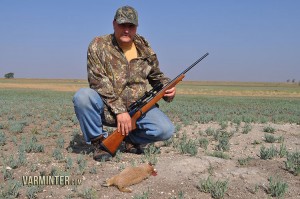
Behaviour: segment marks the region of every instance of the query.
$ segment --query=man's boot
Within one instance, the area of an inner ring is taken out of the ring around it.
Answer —
[[[101,142],[105,139],[103,136],[104,135],[102,135],[98,136],[98,137],[91,140],[91,144],[94,146],[94,150],[93,159],[97,161],[108,161],[113,157],[101,146]]]
[[[128,153],[139,154],[144,154],[144,147],[143,149],[142,145],[138,144],[134,144],[130,139],[128,136],[125,139],[125,147],[124,152]]]

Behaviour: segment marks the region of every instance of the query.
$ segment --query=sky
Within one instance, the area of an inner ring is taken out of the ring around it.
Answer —
[[[0,0],[0,79],[6,74],[13,71],[15,78],[48,78],[71,79],[87,79],[86,54],[88,45],[94,37],[113,33],[112,22],[116,9],[127,4],[138,10],[139,18],[138,33],[146,38],[157,55],[160,63],[161,70],[171,79],[175,77],[205,53],[210,53],[207,57],[186,74],[185,80],[206,81],[282,82],[293,79],[300,82],[300,0],[294,0],[170,0],[154,0],[148,1],[132,0],[9,0]]]

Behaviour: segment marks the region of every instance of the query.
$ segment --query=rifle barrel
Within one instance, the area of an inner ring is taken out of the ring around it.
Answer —
[[[169,86],[172,82],[179,78],[180,76],[185,74],[186,73],[192,68],[196,65],[207,56],[210,54],[208,52],[206,53],[196,61],[190,66],[181,73],[175,78],[168,83],[168,84],[163,87],[165,87]]]
[[[197,64],[207,56],[210,54],[208,53],[205,54],[201,57],[195,62],[184,71],[179,75],[184,74],[187,72],[193,67]]]

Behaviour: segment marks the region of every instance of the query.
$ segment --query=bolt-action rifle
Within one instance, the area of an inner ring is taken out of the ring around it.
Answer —
[[[164,86],[160,83],[154,86],[153,87],[150,91],[145,92],[145,94],[135,102],[129,106],[128,111],[131,117],[132,129],[132,130],[136,129],[136,121],[152,107],[164,96],[166,90],[170,89],[180,82],[185,77],[185,73],[186,73],[193,67],[206,57],[209,53],[206,53],[200,58],[175,78],[169,82],[169,83]],[[118,148],[122,142],[126,135],[122,135],[117,129],[115,131],[110,134],[107,138],[103,140],[101,144],[110,154],[114,156]]]

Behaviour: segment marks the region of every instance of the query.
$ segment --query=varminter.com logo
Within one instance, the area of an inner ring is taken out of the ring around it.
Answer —
[[[73,179],[68,176],[22,176],[22,180],[23,186],[27,186],[50,185],[58,185],[62,186],[69,185],[81,185],[82,181],[81,179]]]

